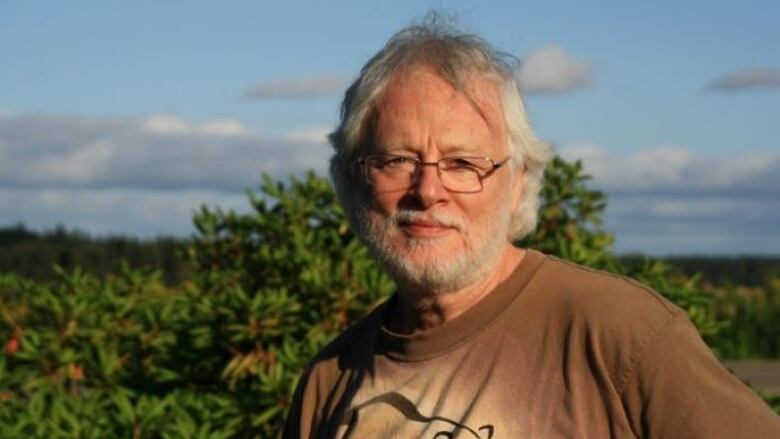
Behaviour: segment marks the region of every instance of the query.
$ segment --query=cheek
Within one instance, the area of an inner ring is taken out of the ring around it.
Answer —
[[[378,195],[371,193],[370,195],[371,205],[374,211],[383,214],[387,214],[391,213],[396,210],[398,204],[399,198],[391,195],[392,194],[382,194]]]
[[[511,193],[507,188],[502,191],[497,188],[493,188],[490,192],[482,194],[483,195],[459,204],[460,211],[466,221],[473,226],[477,226],[471,233],[486,233],[488,229],[496,226],[504,221],[505,216],[513,212],[512,205],[514,200],[510,200]]]
[[[473,194],[477,196],[467,197],[463,197],[455,203],[460,213],[468,220],[478,220],[491,215],[496,206],[496,198],[487,194]]]

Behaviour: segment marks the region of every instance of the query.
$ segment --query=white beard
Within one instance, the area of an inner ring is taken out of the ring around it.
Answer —
[[[476,282],[496,268],[506,243],[511,217],[508,200],[498,200],[496,205],[507,207],[497,212],[484,213],[470,226],[461,218],[435,211],[423,213],[417,210],[398,210],[384,216],[364,204],[357,216],[361,237],[380,266],[389,273],[400,287],[428,292],[443,293],[456,291]],[[434,238],[415,238],[407,236],[399,227],[399,222],[407,222],[423,216],[455,229],[455,232],[466,238],[463,251],[450,255],[440,247],[442,242],[453,238],[449,236]]]

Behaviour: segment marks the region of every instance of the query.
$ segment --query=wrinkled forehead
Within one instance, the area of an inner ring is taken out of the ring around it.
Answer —
[[[371,134],[377,134],[378,124],[382,121],[396,117],[417,117],[421,120],[433,120],[438,116],[444,123],[456,129],[463,129],[478,125],[487,127],[493,137],[505,143],[507,136],[507,128],[501,98],[501,90],[496,80],[486,74],[474,73],[455,77],[444,75],[432,67],[423,65],[416,65],[399,70],[391,77],[382,93],[374,103]]]

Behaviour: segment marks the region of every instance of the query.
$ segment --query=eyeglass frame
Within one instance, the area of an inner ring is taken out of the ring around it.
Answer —
[[[411,181],[410,186],[397,189],[399,190],[411,188],[417,183],[423,166],[436,166],[438,176],[447,190],[456,193],[479,193],[483,188],[483,179],[487,178],[504,165],[511,159],[511,155],[500,161],[497,161],[489,157],[471,156],[463,156],[443,157],[439,160],[426,162],[416,157],[407,156],[398,154],[371,154],[357,158],[357,161],[367,183],[371,185],[372,183],[369,177],[368,163],[368,159],[375,157],[403,158],[414,162],[415,168],[411,175]],[[480,184],[479,190],[465,191],[453,190],[447,187],[442,176],[442,169],[440,164],[444,161],[458,160],[459,159],[479,159],[486,160],[491,163],[491,168],[484,170],[483,174],[475,171]]]

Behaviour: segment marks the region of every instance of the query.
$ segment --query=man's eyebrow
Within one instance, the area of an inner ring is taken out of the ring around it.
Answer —
[[[375,146],[371,148],[365,153],[374,154],[398,154],[404,151],[397,148],[388,147],[382,146]]]
[[[382,145],[376,145],[375,148],[376,150],[384,153],[393,154],[408,153],[414,155],[418,154],[418,150],[408,145],[402,144],[386,144]]]
[[[476,154],[478,155],[474,148],[470,148],[459,144],[455,144],[449,146],[445,148],[447,155],[451,155],[455,154],[460,155],[470,155],[472,156]]]
[[[440,148],[445,156],[451,156],[455,155],[462,156],[471,156],[471,157],[484,155],[478,150],[458,144],[448,145]],[[386,145],[375,145],[374,149],[385,153],[394,154],[407,153],[415,155],[419,155],[420,151],[419,149],[405,144],[390,145],[384,144]]]

